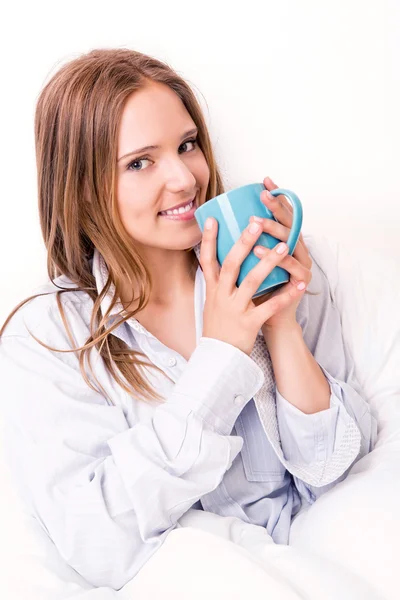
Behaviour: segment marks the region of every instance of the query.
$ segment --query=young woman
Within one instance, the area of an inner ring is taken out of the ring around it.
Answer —
[[[339,314],[331,299],[328,281],[301,237],[292,257],[286,247],[292,212],[285,199],[260,195],[280,223],[265,219],[257,230],[246,229],[220,268],[216,259],[217,220],[202,234],[193,215],[195,208],[224,190],[201,109],[189,85],[166,64],[133,50],[94,50],[64,65],[43,88],[36,107],[35,133],[41,227],[48,254],[49,282],[15,308],[0,330],[0,375],[6,435],[5,447],[21,496],[67,562],[93,585],[120,589],[140,570],[189,508],[235,517],[266,528],[274,542],[287,544],[292,517],[299,511],[302,501],[310,503],[346,476],[352,464],[371,450],[376,438],[376,423],[352,376],[352,370],[343,345]],[[239,287],[235,285],[242,260],[253,250],[262,229],[283,241],[284,254],[268,251]],[[274,293],[251,301],[259,284],[277,264],[290,271],[291,281]],[[312,279],[320,293],[311,295],[296,287],[300,281],[309,285]],[[267,177],[264,182],[268,190],[278,187]]]

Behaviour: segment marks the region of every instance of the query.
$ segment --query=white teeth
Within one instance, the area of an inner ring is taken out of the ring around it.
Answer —
[[[161,211],[160,214],[165,215],[175,215],[182,214],[191,210],[193,206],[193,201],[190,202],[190,203],[178,209],[169,210],[165,211]]]

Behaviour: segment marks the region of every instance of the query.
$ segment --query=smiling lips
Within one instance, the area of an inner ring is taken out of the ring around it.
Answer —
[[[183,206],[170,210],[160,212],[159,215],[160,216],[173,220],[185,221],[190,220],[194,218],[194,214],[196,207],[194,199]]]

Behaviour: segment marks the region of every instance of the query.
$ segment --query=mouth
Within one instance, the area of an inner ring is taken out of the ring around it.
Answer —
[[[197,193],[196,196],[191,200],[184,205],[177,208],[166,211],[162,211],[158,213],[158,216],[171,220],[180,221],[191,221],[194,217],[194,213],[197,208]]]

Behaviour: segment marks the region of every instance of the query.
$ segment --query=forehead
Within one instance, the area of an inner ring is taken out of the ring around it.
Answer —
[[[127,100],[122,115],[119,132],[119,148],[121,153],[129,151],[135,147],[161,143],[162,139],[169,137],[177,138],[187,129],[194,128],[195,124],[183,103],[176,93],[167,86],[162,84],[151,83],[145,87],[132,93]]]

